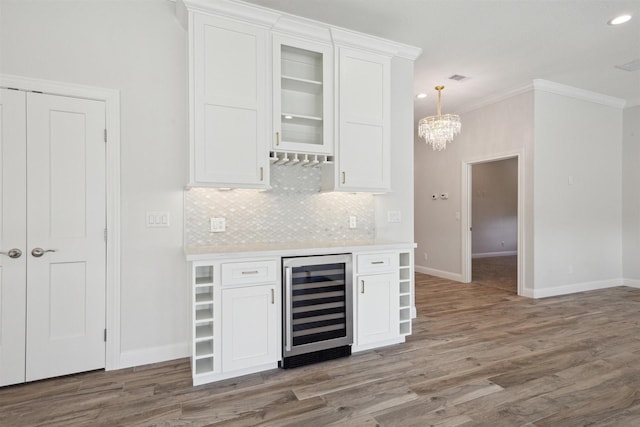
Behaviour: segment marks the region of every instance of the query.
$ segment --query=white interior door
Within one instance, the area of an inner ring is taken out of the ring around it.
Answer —
[[[26,163],[26,96],[24,92],[4,89],[0,89],[0,253],[0,318],[0,386],[25,382],[25,325],[26,303],[26,249],[25,245],[26,229],[26,177],[25,173]]]
[[[26,247],[27,269],[26,381],[101,368],[105,367],[105,266],[106,248],[104,236],[105,224],[105,107],[104,102],[34,93],[27,93],[27,242]]]

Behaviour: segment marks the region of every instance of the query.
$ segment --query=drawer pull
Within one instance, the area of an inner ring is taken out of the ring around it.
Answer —
[[[364,294],[365,292],[365,284],[364,280],[361,280],[361,286],[362,284],[361,293]]]
[[[270,289],[271,293],[271,304],[275,304],[275,292],[273,288]]]
[[[257,274],[260,272],[257,270],[254,270],[250,271],[243,271],[242,274],[245,275],[252,275]]]
[[[382,261],[372,261],[371,264],[383,264],[386,262]]]

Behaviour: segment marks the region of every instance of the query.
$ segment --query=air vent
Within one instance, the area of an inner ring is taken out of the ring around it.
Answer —
[[[636,71],[640,70],[640,59],[637,59],[632,61],[625,64],[615,66],[616,68],[621,69],[627,71]]]
[[[447,79],[458,81],[461,81],[467,78],[468,77],[461,75],[455,74],[451,76]]]

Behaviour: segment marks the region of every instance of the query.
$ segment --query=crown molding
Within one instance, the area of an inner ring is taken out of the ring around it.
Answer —
[[[331,33],[335,44],[349,47],[362,48],[391,56],[397,56],[414,61],[423,53],[421,48],[396,42],[366,34],[338,27],[331,27]]]
[[[247,22],[266,27],[273,31],[326,43],[333,43],[344,46],[353,47],[387,55],[400,57],[414,61],[422,52],[421,48],[330,25],[325,23],[313,20],[236,0],[176,0],[176,14],[182,25],[186,27],[188,21],[187,12],[194,12],[211,13],[223,17]]]
[[[632,99],[626,102],[625,107],[626,108],[631,108],[640,106],[640,98],[634,98],[636,99]]]
[[[238,1],[220,0],[178,0],[176,6],[177,10],[185,8],[189,11],[194,11],[208,13],[214,13],[219,16],[253,23],[271,28],[283,14],[273,10]]]
[[[481,101],[470,105],[459,110],[458,109],[458,114],[463,114],[488,106],[513,97],[521,94],[533,91],[534,87],[533,82],[525,85],[485,98]]]
[[[623,99],[569,86],[542,79],[533,79],[533,86],[536,91],[541,91],[555,94],[589,102],[595,103],[615,108],[621,109],[625,108],[626,101]]]

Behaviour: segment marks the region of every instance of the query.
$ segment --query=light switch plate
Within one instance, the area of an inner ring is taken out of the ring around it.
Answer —
[[[168,228],[170,225],[170,216],[169,212],[165,211],[150,211],[146,213],[146,227],[151,228]]]
[[[226,228],[226,218],[222,217],[217,217],[215,218],[210,218],[210,231],[214,233],[219,232],[225,232]]]
[[[353,216],[349,216],[349,227],[350,229],[354,229],[357,228],[357,217],[352,215]]]

